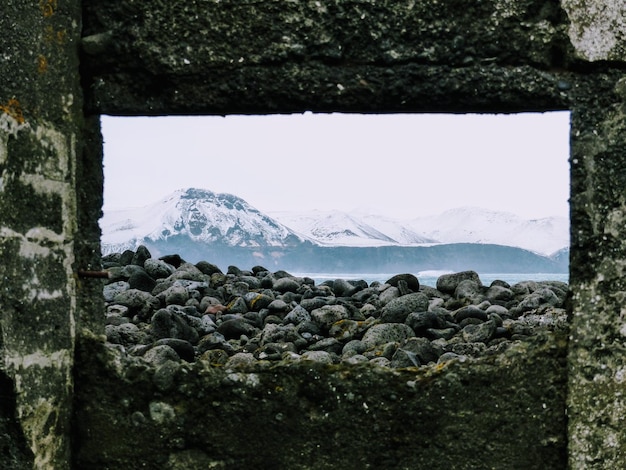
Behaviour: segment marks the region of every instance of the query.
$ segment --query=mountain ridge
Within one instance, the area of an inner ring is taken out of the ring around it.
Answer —
[[[241,263],[258,262],[277,264],[288,261],[292,270],[308,260],[309,265],[318,265],[320,258],[337,267],[359,266],[365,269],[368,262],[383,266],[409,268],[411,260],[426,269],[446,269],[433,254],[438,252],[448,265],[465,265],[454,257],[464,257],[482,265],[478,253],[490,259],[491,267],[506,266],[495,258],[506,255],[510,260],[517,259],[517,265],[536,266],[538,272],[553,269],[562,270],[567,258],[566,254],[552,260],[549,256],[568,248],[569,243],[562,234],[564,227],[556,218],[530,222],[512,214],[475,208],[455,209],[442,214],[405,221],[368,214],[349,214],[339,211],[298,213],[276,212],[263,213],[235,195],[194,188],[177,190],[156,203],[141,208],[106,212],[101,220],[103,254],[135,248],[142,243],[158,253],[194,253],[194,257],[202,257],[204,253],[229,264],[226,254]],[[542,228],[550,240],[529,247],[514,247],[501,242],[517,239],[527,243],[542,235]],[[333,259],[333,256],[343,256],[345,260]],[[512,261],[506,268],[515,269]]]

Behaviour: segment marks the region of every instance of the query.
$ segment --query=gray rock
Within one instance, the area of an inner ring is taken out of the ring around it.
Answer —
[[[121,253],[119,260],[120,265],[125,266],[131,264],[132,261],[135,254],[132,250],[125,250],[125,251]]]
[[[511,289],[501,286],[492,284],[489,288],[486,293],[486,297],[491,300],[496,301],[503,301],[505,302],[513,299],[515,295]]]
[[[297,292],[300,287],[301,283],[297,282],[295,278],[291,277],[282,277],[284,278],[277,279],[274,283],[272,288],[277,291],[281,293],[290,292]]]
[[[361,322],[354,320],[344,319],[336,322],[332,325],[329,331],[329,335],[334,338],[338,340],[352,340],[363,331],[366,327],[363,322]]]
[[[112,305],[107,308],[105,319],[105,325],[119,325],[132,322],[131,321],[128,315],[128,308],[123,306],[117,305]]]
[[[189,293],[185,287],[179,284],[175,284],[157,296],[160,299],[167,305],[184,305],[189,299]]]
[[[200,353],[203,353],[210,350],[223,350],[230,356],[235,353],[233,346],[228,343],[225,338],[222,334],[216,331],[216,332],[205,335],[198,343],[198,349]]]
[[[311,320],[312,321],[304,321],[297,325],[296,330],[299,334],[305,337],[305,335],[311,336],[320,334],[321,330],[320,326],[315,322]]]
[[[130,284],[126,281],[118,281],[105,285],[103,289],[103,293],[105,302],[112,302],[117,295],[130,289]]]
[[[344,279],[336,279],[333,284],[333,291],[337,297],[350,297],[359,290],[359,287],[353,284],[349,281]]]
[[[148,270],[158,279],[151,295],[136,288],[140,284],[112,281],[105,287],[107,344],[130,356],[143,355],[158,365],[154,380],[158,390],[164,393],[175,387],[174,370],[180,367],[179,360],[194,361],[197,353],[202,360],[223,365],[236,353],[251,354],[259,360],[292,362],[306,360],[306,354],[319,353],[319,362],[338,363],[356,364],[366,361],[384,366],[411,367],[449,360],[499,354],[507,349],[513,341],[524,340],[541,331],[567,331],[567,313],[560,307],[569,294],[567,284],[548,281],[519,283],[511,287],[504,282],[494,281],[489,288],[482,286],[473,271],[450,276],[448,293],[415,283],[410,274],[394,276],[387,284],[373,283],[369,288],[364,281],[336,280],[316,286],[311,279],[295,277],[285,272],[270,273],[264,268],[243,271],[233,266],[227,276],[201,264],[196,266],[180,261],[180,266],[172,274],[175,265],[148,258],[143,263],[145,269],[137,265],[128,265],[135,253],[111,257],[108,270],[118,270],[117,279],[128,279],[132,276],[149,275]],[[230,361],[232,367],[258,367],[258,361],[244,355]],[[282,292],[269,289],[283,282]],[[458,294],[459,299],[450,296],[450,292]],[[439,279],[445,286],[445,275]]]
[[[252,366],[258,362],[252,353],[247,353],[239,352],[231,356],[227,361],[224,367],[227,369],[237,369],[244,368]]]
[[[261,288],[261,281],[256,277],[255,276],[243,275],[238,278],[239,282],[246,284],[248,287],[248,289],[252,290]]]
[[[195,357],[195,352],[192,344],[187,341],[181,339],[171,338],[164,338],[157,340],[154,344],[155,347],[165,345],[170,347],[177,353],[179,357],[187,362],[193,362]]]
[[[281,360],[285,355],[285,353],[289,353],[290,356],[292,353],[297,354],[297,348],[293,343],[289,342],[283,342],[279,343],[267,343],[262,346],[255,351],[255,356],[260,360]]]
[[[418,360],[420,364],[426,364],[430,362],[436,362],[438,358],[443,352],[443,351],[435,347],[428,339],[419,337],[412,337],[403,342],[400,348],[406,351],[413,353]]]
[[[500,316],[501,317],[507,317],[508,315],[508,310],[506,307],[499,305],[492,305],[485,310],[485,311],[488,315],[492,314],[496,314]]]
[[[339,355],[342,352],[343,344],[334,338],[324,338],[310,345],[307,349],[310,351],[327,351],[327,352]]]
[[[199,336],[196,330],[187,324],[185,320],[178,315],[166,309],[160,309],[152,316],[150,327],[153,336],[158,339],[163,338],[174,338],[186,340],[193,344],[197,343]]]
[[[428,309],[429,301],[427,296],[421,293],[411,293],[392,300],[383,307],[380,318],[382,322],[399,323],[404,323],[409,313],[417,311],[424,311]]]
[[[447,294],[454,295],[455,292],[458,286],[462,281],[467,280],[473,281],[479,285],[483,285],[482,284],[479,277],[477,273],[473,271],[464,271],[462,272],[442,275],[437,279],[436,288],[443,293]]]
[[[561,302],[562,302],[558,295],[550,288],[540,288],[532,294],[540,296],[542,304],[547,304],[553,307],[560,306]]]
[[[362,340],[368,349],[376,346],[390,342],[395,342],[399,343],[415,335],[412,329],[407,325],[399,323],[381,323],[373,326],[366,331]]]
[[[248,293],[249,293],[250,289],[247,283],[235,280],[235,281],[229,283],[224,286],[224,289],[226,297],[234,296],[241,297]],[[236,278],[239,279],[241,278]]]
[[[301,356],[302,360],[308,360],[328,364],[332,364],[336,361],[333,355],[326,351],[318,350],[320,351],[305,351]]]
[[[186,321],[202,336],[209,334],[217,330],[217,326],[213,320],[210,315],[205,314],[201,317],[196,319],[186,318]]]
[[[443,339],[447,340],[452,338],[457,333],[457,329],[450,327],[444,328],[438,329],[434,328],[430,328],[426,330],[425,334],[428,338],[435,339]]]
[[[287,325],[269,323],[266,324],[261,333],[260,340],[260,344],[286,342],[301,343],[303,339],[299,332],[293,324],[285,324]]]
[[[228,303],[227,308],[227,312],[235,314],[242,314],[248,312],[248,308],[245,301],[242,297],[236,297]]]
[[[401,280],[405,282],[408,289],[414,292],[418,292],[420,290],[420,286],[418,278],[412,274],[397,274],[392,277],[385,283],[398,288],[398,284]]]
[[[267,307],[270,312],[286,312],[290,310],[290,306],[284,300],[280,299],[277,299],[273,301]]]
[[[129,277],[128,281],[130,288],[134,289],[138,289],[147,292],[152,292],[156,284],[156,282],[151,276],[146,273],[144,269],[140,269],[134,271]]]
[[[183,279],[197,281],[205,281],[207,276],[194,265],[190,263],[185,262],[180,265],[172,275],[168,278],[173,280],[178,279]]]
[[[384,357],[390,360],[398,349],[399,342],[395,341],[390,341],[392,342],[383,343],[368,349],[362,354],[369,359],[380,357]]]
[[[368,358],[360,354],[355,354],[355,355],[343,357],[341,361],[342,363],[353,364],[360,364],[366,362],[368,362]],[[387,359],[384,360],[388,361]]]
[[[285,316],[283,320],[284,324],[291,323],[296,325],[305,321],[311,321],[311,316],[307,310],[300,305],[298,305]]]
[[[301,299],[300,306],[310,312],[315,309],[320,308],[324,306],[329,304],[329,300],[324,297],[316,296],[316,297],[305,299]]]
[[[170,346],[164,345],[160,345],[152,348],[147,351],[142,357],[145,361],[150,363],[155,366],[164,364],[169,361],[173,361],[177,362],[180,361],[180,358],[176,352]]]
[[[380,367],[389,367],[391,362],[389,358],[383,357],[377,357],[369,360],[369,363]]]
[[[162,392],[168,392],[174,387],[176,380],[176,376],[180,368],[180,364],[176,361],[171,360],[167,360],[158,366],[153,376],[152,381],[158,390]]]
[[[394,368],[398,368],[417,367],[421,365],[421,364],[416,354],[410,351],[399,348],[394,354],[391,360],[390,366]]]
[[[405,323],[412,328],[416,335],[422,335],[429,329],[433,328],[437,329],[446,327],[446,323],[444,319],[434,312],[428,311],[419,311],[417,312],[412,312],[406,317]]]
[[[144,263],[147,259],[151,258],[151,254],[148,249],[143,245],[139,245],[136,250],[131,261],[131,264],[143,267]]]
[[[450,352],[452,352],[461,356],[468,356],[475,357],[481,355],[487,348],[486,344],[482,342],[477,342],[471,343],[462,342],[458,343],[454,343],[449,345]]]
[[[178,254],[174,254],[162,256],[158,259],[167,263],[171,265],[176,269],[182,264],[185,262],[184,261]]]
[[[475,304],[481,303],[485,296],[482,293],[482,286],[480,283],[473,280],[462,280],[457,286],[454,293],[455,298],[459,300],[466,300],[470,301]]]
[[[463,361],[467,359],[467,356],[458,354],[453,352],[448,351],[450,352],[446,352],[440,356],[437,362],[439,364],[443,363],[448,361],[455,360]]]
[[[470,306],[463,307],[459,309],[453,313],[454,319],[458,324],[465,319],[470,318],[474,318],[479,320],[484,321],[488,320],[488,314],[484,311],[473,305],[468,305]]]
[[[125,323],[118,325],[105,325],[105,332],[107,339],[110,343],[123,345],[127,346],[141,343],[146,339],[146,335],[135,325],[131,323]]]
[[[146,319],[161,305],[158,299],[150,294],[136,289],[129,289],[117,294],[113,300],[114,302],[129,308],[129,312],[133,315],[137,315],[141,319]]]
[[[329,330],[334,323],[340,320],[349,318],[348,310],[343,305],[327,305],[311,311],[311,319],[321,327],[326,330]]]
[[[262,309],[267,308],[275,299],[268,295],[261,293],[253,292],[249,292],[243,296],[243,297],[249,310],[258,312]]]
[[[464,340],[468,343],[486,343],[494,337],[496,330],[496,323],[491,320],[478,324],[471,324],[464,327],[461,333]]]
[[[342,351],[342,356],[346,357],[351,355],[364,353],[367,347],[361,340],[351,340],[343,346]]]
[[[394,299],[400,297],[400,292],[398,288],[393,286],[390,286],[382,291],[379,295],[379,299],[382,305],[385,305]]]
[[[166,278],[175,272],[175,268],[171,265],[164,261],[150,258],[144,262],[144,269],[153,279],[157,279]]]
[[[195,267],[201,272],[206,275],[210,276],[215,273],[222,274],[222,272],[219,267],[214,264],[210,263],[206,261],[201,261],[197,263],[196,263]]]
[[[539,284],[534,281],[522,281],[511,286],[511,290],[513,291],[516,296],[524,296],[530,294],[539,288]]]
[[[374,287],[369,287],[359,291],[352,295],[353,299],[359,302],[370,302],[375,300],[379,298],[380,292],[378,288]]]
[[[233,319],[225,321],[218,325],[217,331],[222,334],[223,334],[226,339],[239,339],[243,335],[250,336],[254,336],[258,330],[254,326],[249,323],[242,317],[239,318]]]

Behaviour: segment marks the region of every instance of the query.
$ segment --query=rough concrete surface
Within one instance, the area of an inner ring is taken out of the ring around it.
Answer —
[[[394,370],[366,365],[327,365],[316,362],[288,363],[229,370],[203,362],[193,364],[166,362],[157,367],[149,366],[143,359],[125,355],[103,345],[99,338],[82,338],[77,359],[85,368],[77,377],[77,468],[146,468],[337,469],[387,469],[566,468],[565,370],[566,338],[561,335],[546,335],[490,358],[465,362],[453,361],[428,367]]]
[[[157,468],[228,466],[233,462],[289,464],[292,468],[330,468],[331,459],[344,463],[405,466],[493,462],[496,468],[564,468],[626,468],[626,404],[624,398],[626,312],[624,221],[626,217],[626,150],[625,9],[623,2],[607,0],[287,1],[186,0],[152,1],[5,0],[2,8],[0,46],[0,307],[0,445],[12,468],[118,468],[118,463],[140,464],[136,451]],[[123,362],[92,337],[102,331],[101,283],[76,276],[79,270],[99,269],[99,217],[102,201],[102,154],[98,115],[105,113],[126,115],[321,112],[514,112],[571,109],[571,261],[572,315],[566,366],[564,338],[548,338],[535,349],[472,364],[451,364],[441,370],[394,372],[371,370],[285,366],[233,376],[203,365],[178,367],[176,388],[159,390],[146,366]],[[319,453],[305,436],[319,436]],[[189,401],[206,405],[191,413]],[[75,340],[80,344],[78,362],[74,360]],[[280,450],[272,439],[285,439]],[[567,429],[563,400],[567,395]]]
[[[8,0],[3,3],[0,26],[3,32],[0,41],[2,67],[0,74],[0,250],[1,308],[0,371],[3,405],[5,399],[14,405],[0,407],[0,421],[8,424],[7,459],[0,458],[2,468],[70,468],[70,429],[76,296],[73,272],[77,216],[75,170],[82,117],[82,95],[78,73],[78,50],[81,12],[79,2],[48,0],[29,2]]]

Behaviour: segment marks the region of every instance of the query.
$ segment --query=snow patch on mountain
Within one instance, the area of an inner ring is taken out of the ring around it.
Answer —
[[[403,246],[412,246],[429,243],[434,243],[438,241],[424,237],[408,228],[398,221],[380,216],[364,215],[354,215],[336,210],[332,211],[313,211],[304,213],[288,212],[269,212],[273,217],[307,238],[322,246],[340,246],[367,247],[396,245]]]
[[[446,211],[438,215],[418,218],[409,221],[407,225],[413,230],[431,238],[437,239],[442,243],[456,243],[460,242],[479,243],[489,243],[523,248],[544,255],[551,255],[557,251],[569,246],[569,219],[562,217],[551,217],[536,219],[525,219],[509,212],[488,210],[474,207],[463,207]]]
[[[304,239],[285,226],[257,210],[242,199],[230,194],[220,194],[201,189],[190,188],[177,191],[154,204],[142,208],[107,212],[100,222],[103,234],[102,243],[108,252],[128,248],[133,249],[145,239],[155,241],[181,235],[189,238],[194,241],[210,244],[223,244],[229,246],[251,247],[270,246],[282,247],[302,243]]]

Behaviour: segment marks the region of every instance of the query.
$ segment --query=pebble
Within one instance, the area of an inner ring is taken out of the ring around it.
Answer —
[[[145,247],[103,257],[103,265],[111,275],[103,289],[107,340],[111,346],[142,358],[159,369],[155,377],[161,390],[170,389],[178,361],[205,361],[215,368],[246,369],[261,363],[312,361],[327,364],[369,364],[380,367],[410,368],[451,361],[465,361],[503,352],[516,342],[526,341],[543,331],[568,331],[566,305],[569,287],[566,283],[554,281],[525,281],[512,285],[497,280],[484,287],[476,272],[467,271],[439,276],[435,287],[423,286],[412,273],[399,274],[382,283],[367,285],[366,281],[338,279],[317,285],[310,279],[293,276],[285,271],[271,272],[259,265],[247,271],[231,265],[226,274],[210,262],[188,263],[175,254],[154,260]]]

